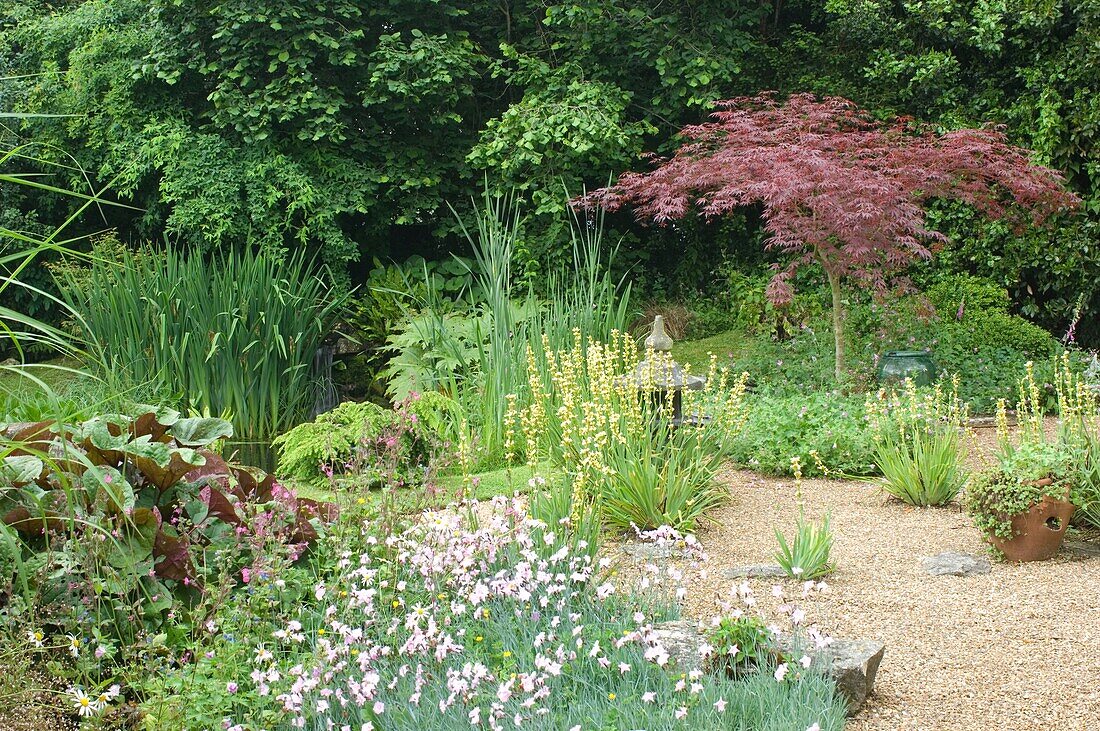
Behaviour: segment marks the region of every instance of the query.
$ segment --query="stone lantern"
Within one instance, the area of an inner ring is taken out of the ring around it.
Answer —
[[[706,382],[706,377],[686,374],[680,365],[671,358],[673,340],[666,332],[663,316],[657,315],[653,323],[651,333],[645,340],[647,358],[637,365],[633,373],[626,376],[637,389],[648,394],[657,408],[671,410],[671,425],[676,426],[699,423],[703,418],[697,416],[683,416],[683,390],[702,390]]]

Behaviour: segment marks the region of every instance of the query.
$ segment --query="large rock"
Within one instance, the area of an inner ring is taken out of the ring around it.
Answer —
[[[990,561],[985,557],[962,553],[948,551],[929,557],[922,557],[921,562],[925,570],[930,574],[936,576],[948,575],[961,576],[990,573],[991,569]]]
[[[669,656],[678,671],[687,672],[701,668],[701,650],[706,638],[699,631],[697,623],[686,620],[674,620],[660,623],[654,626],[653,633]]]
[[[622,549],[625,554],[640,561],[646,561],[667,560],[673,558],[674,554],[674,549],[669,545],[663,544],[636,542],[623,544]]]
[[[797,641],[791,636],[785,635],[778,638],[777,645],[780,651],[800,657],[807,654],[811,659],[811,666],[833,679],[839,692],[847,702],[849,716],[857,713],[871,692],[885,649],[883,643],[867,640],[833,640],[821,648],[804,641]],[[700,651],[705,641],[696,624],[685,619],[659,623],[654,628],[654,633],[679,672],[689,672],[701,667]]]
[[[869,640],[834,640],[822,649],[813,646],[800,648],[802,652],[811,657],[811,667],[819,670],[833,679],[839,692],[847,700],[849,716],[858,712],[872,691],[878,668],[884,655],[884,644]],[[790,638],[784,638],[780,640],[780,647],[791,651],[794,644]]]

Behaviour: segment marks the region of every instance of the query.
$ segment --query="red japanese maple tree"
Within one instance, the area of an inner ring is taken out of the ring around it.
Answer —
[[[1035,223],[1080,201],[1063,189],[1060,173],[1031,162],[1028,151],[1008,143],[1004,134],[994,128],[964,129],[940,134],[903,117],[880,123],[847,99],[798,93],[781,102],[771,93],[719,102],[710,122],[686,127],[681,134],[686,140],[670,159],[658,159],[652,172],[622,174],[617,184],[588,194],[581,202],[614,210],[631,205],[640,220],[664,224],[682,218],[693,209],[706,218],[717,218],[743,206],[760,205],[769,236],[766,247],[792,255],[788,264],[778,269],[767,290],[771,301],[785,303],[792,295],[791,275],[800,267],[815,262],[823,267],[832,293],[837,378],[844,370],[844,318],[842,280],[855,277],[882,292],[888,278],[918,258],[928,258],[945,237],[926,226],[925,205],[935,198],[962,200],[993,218],[1029,213]]]

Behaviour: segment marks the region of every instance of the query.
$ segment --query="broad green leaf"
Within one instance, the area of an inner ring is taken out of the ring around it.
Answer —
[[[5,457],[0,464],[0,487],[4,487],[6,482],[18,487],[35,481],[41,474],[44,468],[44,464],[40,458],[28,455]]]
[[[190,447],[204,447],[219,439],[231,437],[234,433],[232,425],[227,421],[222,419],[205,417],[179,419],[168,431],[169,435],[182,445]]]

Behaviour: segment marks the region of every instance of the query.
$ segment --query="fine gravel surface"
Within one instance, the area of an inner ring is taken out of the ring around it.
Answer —
[[[805,480],[802,489],[808,517],[831,515],[836,571],[826,579],[829,589],[802,600],[798,581],[761,578],[748,579],[766,616],[776,617],[773,586],[778,583],[808,615],[807,621],[836,638],[877,640],[887,647],[872,697],[848,726],[851,731],[950,730],[955,731],[1100,730],[1100,556],[1066,548],[1051,561],[1014,565],[994,561],[990,574],[969,576],[930,576],[919,560],[948,550],[981,555],[985,549],[981,537],[959,505],[919,510],[888,499],[874,485],[857,481]],[[732,567],[771,562],[776,547],[775,526],[789,532],[797,516],[794,480],[766,478],[751,472],[732,471],[724,475],[734,501],[712,515],[716,523],[697,534],[708,556],[706,578],[692,578],[684,614],[703,620],[715,616],[718,597],[727,597],[733,581],[721,575]],[[989,435],[981,434],[978,442],[990,443]],[[1095,540],[1084,544],[1100,548]]]

